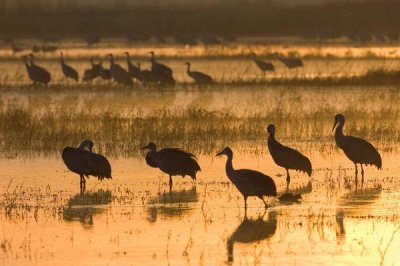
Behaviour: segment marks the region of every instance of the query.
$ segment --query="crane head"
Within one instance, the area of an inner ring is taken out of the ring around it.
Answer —
[[[345,120],[345,119],[344,115],[340,114],[336,114],[335,117],[334,126],[333,124],[332,132],[338,124],[344,124]]]
[[[92,150],[94,143],[90,140],[85,140],[80,144],[79,148],[82,149],[89,151],[93,151]]]
[[[185,64],[183,65],[190,66],[190,62],[185,62]]]
[[[156,150],[156,146],[155,143],[151,142],[149,143],[147,143],[149,144],[145,146],[140,148],[142,150],[146,149],[150,149],[150,150],[154,151]]]
[[[275,126],[273,124],[269,124],[267,127],[267,131],[270,135],[274,135],[275,131]]]
[[[233,153],[231,149],[229,147],[225,147],[222,151],[216,154],[216,156],[226,155],[228,158],[232,158],[233,157]]]

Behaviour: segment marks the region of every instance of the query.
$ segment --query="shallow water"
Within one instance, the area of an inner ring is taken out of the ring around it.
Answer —
[[[38,264],[53,265],[67,264],[90,265],[192,264],[197,265],[300,264],[399,265],[398,247],[400,243],[399,188],[399,91],[395,86],[334,87],[258,86],[231,87],[222,85],[210,88],[192,86],[158,89],[125,90],[110,88],[98,90],[93,88],[33,89],[14,87],[4,89],[1,96],[0,131],[2,137],[0,167],[0,262],[4,265]],[[277,125],[277,139],[299,150],[312,160],[314,171],[311,179],[300,173],[292,173],[291,189],[303,197],[302,203],[287,205],[269,198],[271,206],[266,212],[261,200],[249,198],[248,220],[244,219],[243,198],[227,178],[224,171],[226,158],[213,157],[216,152],[229,145],[234,150],[234,167],[259,170],[271,176],[277,184],[279,195],[285,192],[285,170],[274,164],[267,150],[265,125],[272,122]],[[78,176],[67,170],[60,157],[61,148],[68,145],[78,145],[80,140],[89,137],[95,142],[94,150],[108,156],[113,170],[113,179],[102,181],[91,178],[87,181],[87,197],[79,198]],[[197,154],[202,169],[196,182],[176,176],[172,193],[168,192],[168,177],[156,169],[148,167],[144,160],[145,153],[137,148],[153,140],[161,147],[174,146],[183,147]],[[365,167],[366,183],[356,188],[353,165],[335,145],[332,134],[333,116],[342,111],[347,117],[345,132],[367,138],[379,149],[383,159],[383,169],[379,171],[373,167]],[[170,123],[162,128],[151,128],[153,124],[159,126],[161,113]],[[58,131],[53,129],[66,123],[66,127]],[[107,116],[107,123],[100,119]],[[229,130],[221,126],[225,122]]]

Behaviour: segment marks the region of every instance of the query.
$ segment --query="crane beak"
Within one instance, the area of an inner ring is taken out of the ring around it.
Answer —
[[[225,153],[222,151],[218,153],[215,155],[217,157],[223,155]]]
[[[146,146],[140,148],[140,150],[148,149],[149,148],[147,144]]]

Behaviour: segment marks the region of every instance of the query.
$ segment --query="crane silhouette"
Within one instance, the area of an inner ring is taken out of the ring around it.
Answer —
[[[226,173],[231,182],[232,182],[243,196],[245,205],[245,215],[247,212],[247,198],[250,196],[255,196],[261,199],[264,203],[266,208],[268,208],[268,205],[265,200],[263,196],[277,196],[276,185],[272,178],[260,172],[252,170],[247,169],[243,169],[235,170],[232,163],[233,158],[233,154],[232,150],[228,146],[220,152],[215,156],[225,155],[227,156],[226,169]]]
[[[87,69],[84,70],[83,77],[82,81],[91,81],[99,76],[99,64],[95,64],[93,58],[90,58],[91,66],[91,68]]]
[[[303,67],[304,65],[301,59],[297,58],[293,58],[280,56],[279,58],[278,56],[278,60],[282,62],[287,68],[292,69],[300,67]]]
[[[155,58],[155,55],[153,51],[150,52],[151,56],[150,60],[151,62],[151,70],[155,75],[158,79],[158,82],[169,85],[175,85],[175,79],[173,78],[173,74],[172,69],[165,65],[157,62]]]
[[[64,57],[62,51],[61,54],[61,65],[62,71],[65,77],[68,78],[74,79],[77,82],[79,78],[78,77],[78,72],[73,68],[67,64],[65,62]]]
[[[257,55],[255,53],[251,53],[251,55],[250,55],[252,59],[260,70],[264,73],[269,71],[271,72],[275,71],[274,65],[272,63],[263,61],[257,58]]]
[[[204,73],[197,71],[191,71],[191,66],[190,62],[186,62],[185,64],[187,67],[187,74],[198,84],[209,84],[213,83],[213,81],[212,77]]]
[[[133,82],[129,73],[119,65],[115,63],[114,56],[111,54],[109,54],[110,62],[110,72],[113,80],[120,84],[131,87],[133,86]]]
[[[125,53],[127,57],[127,61],[128,71],[132,78],[136,79],[140,81],[142,81],[142,74],[140,68],[141,67],[136,66],[133,64],[132,64],[129,52],[125,52]]]
[[[382,169],[382,160],[380,154],[372,144],[360,138],[355,137],[351,136],[347,136],[343,134],[343,129],[345,122],[345,117],[341,114],[336,114],[334,125],[332,130],[335,130],[335,141],[339,148],[343,150],[346,156],[354,163],[355,167],[355,172],[356,184],[358,173],[357,164],[361,164],[362,185],[364,181],[364,173],[363,164],[368,165],[375,165],[378,169]]]
[[[29,76],[29,70],[28,73],[29,77],[33,79],[34,83],[38,82],[39,83],[45,84],[47,86],[51,79],[51,76],[49,72],[44,68],[34,63],[34,58],[33,54],[29,54],[30,60],[30,73],[31,73]]]
[[[201,170],[197,160],[196,156],[181,149],[177,148],[165,148],[158,151],[156,145],[151,142],[146,146],[142,147],[141,149],[150,149],[145,158],[146,162],[150,167],[159,168],[163,172],[169,175],[169,186],[170,192],[172,189],[172,176],[180,175],[184,178],[187,174],[194,180],[196,180],[196,173]]]
[[[101,61],[99,64],[98,70],[99,69],[98,73],[100,77],[104,80],[111,80],[112,78],[110,71],[110,69],[107,69],[103,67],[103,63]]]
[[[103,155],[94,153],[93,154],[92,150],[94,143],[90,140],[84,140],[78,148],[69,147],[65,147],[62,152],[62,157],[65,164],[69,170],[79,175],[80,175],[80,193],[84,194],[86,187],[86,183],[85,176],[88,178],[90,175],[96,177],[100,180],[103,180],[104,178],[111,179],[111,167],[109,162]]]
[[[286,189],[289,190],[290,179],[289,170],[291,169],[307,173],[310,177],[312,173],[312,166],[310,160],[305,156],[296,150],[281,144],[275,139],[275,127],[272,123],[267,126],[267,131],[269,134],[268,140],[267,142],[269,151],[275,163],[282,167],[286,169],[287,175],[286,182],[287,180],[287,185]]]

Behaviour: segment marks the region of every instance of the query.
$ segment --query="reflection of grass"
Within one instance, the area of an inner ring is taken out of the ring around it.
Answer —
[[[108,190],[99,189],[98,191],[94,192],[86,192],[86,193],[82,195],[78,194],[73,197],[68,201],[68,205],[70,206],[83,205],[98,205],[107,204],[111,203],[112,199],[112,191]]]
[[[148,215],[148,221],[155,222],[157,219],[158,214],[168,217],[173,217],[180,216],[184,214],[188,213],[194,208],[189,207],[188,203],[193,203],[198,201],[198,195],[196,191],[196,187],[194,187],[189,190],[174,191],[170,192],[165,192],[155,197],[150,198],[147,203],[152,206],[147,209]]]

